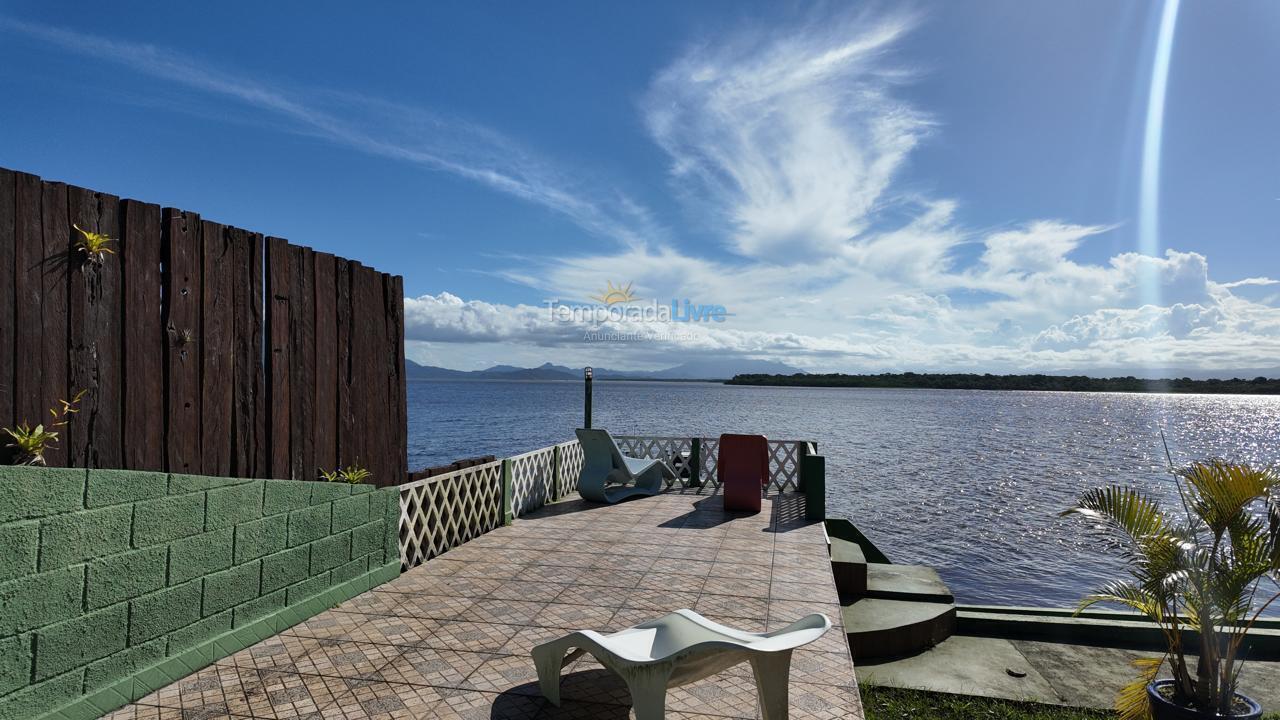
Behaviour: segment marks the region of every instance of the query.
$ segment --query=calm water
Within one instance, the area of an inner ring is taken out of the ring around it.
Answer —
[[[1172,502],[1176,496],[1167,474],[1159,433],[1163,428],[1176,461],[1211,456],[1258,463],[1280,463],[1280,398],[1236,396],[738,387],[707,383],[596,382],[594,393],[594,424],[619,434],[713,436],[726,432],[760,433],[775,439],[813,439],[827,459],[828,514],[848,517],[895,562],[928,564],[938,568],[961,603],[1073,605],[1084,592],[1121,572],[1120,563],[1103,554],[1081,520],[1058,518],[1083,489],[1110,482],[1139,484]],[[582,419],[582,386],[572,382],[409,382],[409,466],[417,468],[477,454],[509,455],[570,439]]]

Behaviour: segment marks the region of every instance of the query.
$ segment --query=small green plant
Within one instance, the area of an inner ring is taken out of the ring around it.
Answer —
[[[370,477],[372,477],[372,473],[366,469],[355,465],[350,465],[345,468],[341,468],[331,471],[321,470],[320,475],[323,480],[330,482],[345,482],[351,484],[361,484]]]
[[[38,424],[33,428],[25,421],[13,428],[2,428],[13,440],[7,445],[17,451],[14,465],[46,465],[45,453],[55,447],[60,433],[52,429],[66,426],[71,416],[78,412],[78,405],[87,391],[81,390],[70,400],[59,400],[60,408],[49,409],[52,419],[48,429],[42,424]]]
[[[1148,616],[1160,629],[1168,646],[1165,656],[1133,662],[1140,676],[1118,694],[1116,708],[1122,720],[1142,720],[1152,715],[1148,686],[1167,665],[1173,679],[1164,698],[1183,708],[1193,708],[1205,717],[1229,716],[1234,712],[1244,641],[1260,615],[1280,596],[1275,590],[1280,586],[1280,476],[1272,470],[1214,460],[1197,462],[1173,471],[1183,513],[1167,513],[1158,502],[1135,488],[1113,485],[1084,492],[1078,504],[1062,514],[1079,514],[1101,525],[1107,543],[1125,560],[1131,579],[1111,581],[1081,602],[1080,611],[1098,602],[1125,605]]]
[[[73,228],[79,232],[81,236],[76,243],[76,247],[85,254],[88,259],[99,264],[104,260],[106,254],[114,254],[114,250],[107,246],[114,240],[107,235],[84,230],[73,224]]]

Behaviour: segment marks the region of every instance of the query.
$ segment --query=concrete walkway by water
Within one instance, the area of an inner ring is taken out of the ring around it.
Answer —
[[[690,608],[718,622],[752,631],[780,628],[810,612],[822,612],[838,624],[820,640],[794,653],[789,697],[792,719],[861,718],[862,712],[821,524],[803,521],[803,498],[785,494],[766,500],[760,515],[725,515],[719,497],[671,493],[605,507],[574,501],[551,505],[440,556],[390,582],[152,694],[110,716],[111,720],[140,719],[287,718],[359,720],[378,718],[627,718],[630,700],[624,683],[587,656],[564,669],[562,707],[553,707],[539,695],[530,648],[574,629],[618,630],[679,608]],[[758,716],[755,687],[750,668],[746,664],[668,693],[668,718],[754,718]]]

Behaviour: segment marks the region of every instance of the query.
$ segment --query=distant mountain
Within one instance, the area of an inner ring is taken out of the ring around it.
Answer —
[[[598,379],[713,380],[726,380],[738,374],[794,374],[802,371],[778,362],[744,359],[698,359],[674,367],[656,371],[622,371],[593,367],[593,375]],[[547,363],[534,368],[523,368],[507,365],[497,365],[483,370],[465,371],[422,365],[406,358],[406,377],[414,379],[442,380],[580,380],[583,376],[582,369]]]

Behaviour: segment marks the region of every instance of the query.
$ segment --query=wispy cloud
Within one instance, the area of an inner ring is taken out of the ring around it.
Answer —
[[[16,33],[68,52],[123,66],[132,71],[268,113],[294,133],[315,137],[358,151],[455,175],[559,213],[593,234],[634,246],[663,234],[643,207],[620,192],[597,183],[591,189],[569,180],[567,174],[500,133],[473,122],[440,116],[424,109],[366,96],[329,90],[302,91],[266,83],[156,45],[119,41],[51,26],[0,16],[0,31]]]
[[[873,224],[876,210],[905,158],[932,126],[927,116],[893,97],[890,89],[904,74],[885,60],[895,43],[917,23],[912,14],[877,16],[860,14],[817,20],[780,34],[754,31],[694,47],[657,75],[644,98],[643,110],[653,138],[670,157],[672,173],[704,215],[709,209],[733,228],[730,247],[744,256],[769,259],[830,257],[851,250]]]

